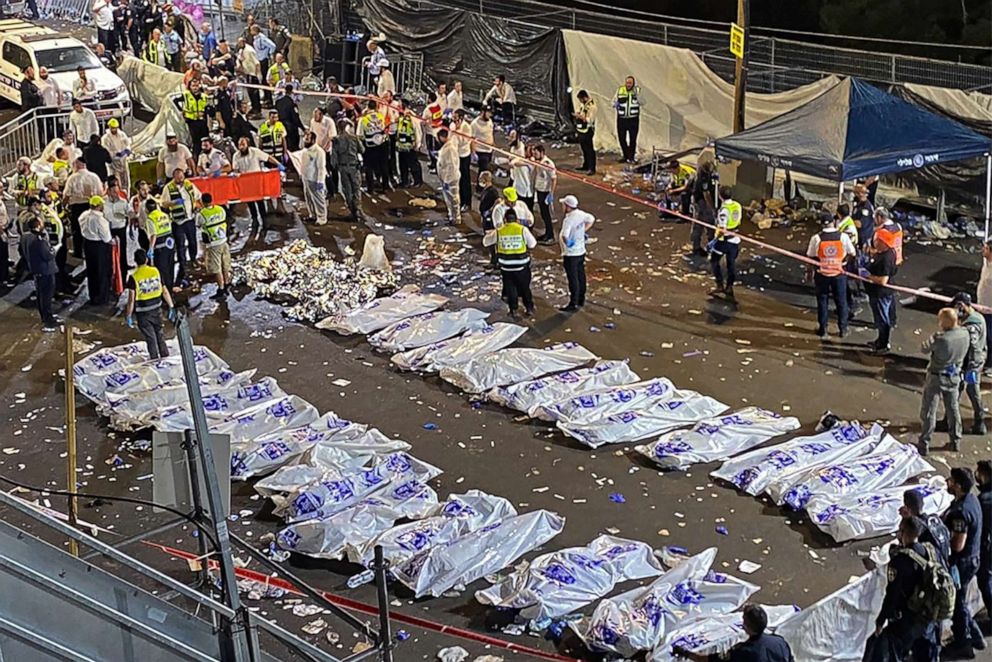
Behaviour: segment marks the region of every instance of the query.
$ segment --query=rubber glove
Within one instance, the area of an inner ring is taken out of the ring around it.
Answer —
[[[715,239],[709,242],[706,246],[706,250],[708,251],[712,251],[715,249],[716,241]]]
[[[284,172],[286,171],[286,167],[283,163],[279,163],[277,167],[280,172]]]
[[[863,278],[868,278],[870,274],[868,270],[864,267],[860,267],[858,271],[859,276]]]
[[[167,314],[167,319],[171,322],[175,323],[177,321],[178,313],[174,307],[170,308]]]
[[[316,185],[315,190],[319,193],[324,193],[325,191],[325,186],[323,183],[319,182]]]
[[[133,315],[128,315],[125,320],[126,324],[129,328],[135,328],[135,321]]]
[[[979,384],[979,378],[978,371],[970,370],[965,372],[964,376],[964,380],[966,384]]]
[[[147,252],[148,263],[152,263],[154,258],[154,253],[153,249],[149,248]]]
[[[548,206],[553,204],[553,194],[549,192],[545,198],[545,202]]]

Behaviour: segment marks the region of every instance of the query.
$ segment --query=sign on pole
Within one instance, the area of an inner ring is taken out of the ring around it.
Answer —
[[[744,29],[736,23],[731,23],[730,32],[730,51],[736,58],[743,58],[744,54],[744,44],[745,38],[744,33]]]

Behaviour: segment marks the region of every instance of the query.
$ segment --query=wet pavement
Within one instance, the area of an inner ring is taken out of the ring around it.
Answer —
[[[710,481],[711,464],[680,474],[660,474],[632,453],[632,444],[591,450],[543,425],[517,420],[515,413],[487,404],[475,406],[444,381],[398,372],[360,338],[341,338],[285,319],[278,304],[260,300],[242,287],[223,303],[210,300],[211,283],[200,293],[184,293],[195,341],[211,348],[238,370],[253,368],[277,379],[285,392],[301,394],[319,409],[373,425],[412,444],[412,453],[446,471],[433,485],[441,497],[476,487],[508,498],[521,511],[547,507],[566,516],[566,530],[542,551],[583,544],[604,531],[662,546],[719,547],[718,565],[731,572],[746,558],[763,566],[747,579],[763,587],[756,601],[808,606],[862,572],[859,555],[881,540],[837,545],[797,515]],[[863,345],[874,337],[865,315],[850,337],[822,342],[814,336],[815,304],[799,263],[744,247],[736,302],[711,297],[707,261],[682,257],[690,226],[659,221],[652,211],[563,178],[558,194],[574,193],[600,220],[591,231],[588,306],[571,316],[556,311],[566,300],[564,275],[555,252],[542,246],[533,251],[537,315],[520,344],[535,346],[573,339],[605,358],[626,358],[641,377],[663,376],[735,407],[756,405],[799,417],[808,433],[827,408],[843,418],[882,422],[904,442],[915,439],[924,361],[918,346],[934,325],[933,305],[901,308],[891,356],[870,356]],[[267,233],[252,232],[246,218],[238,218],[235,255],[306,237],[338,256],[360,251],[366,233],[379,232],[404,280],[453,297],[452,306],[469,305],[493,312],[492,321],[508,319],[499,297],[498,275],[487,266],[475,215],[456,228],[436,224],[439,212],[421,212],[408,205],[409,192],[396,191],[366,207],[367,224],[348,224],[340,197],[330,205],[331,223],[322,227],[302,224],[295,215],[275,216]],[[0,395],[5,406],[0,472],[37,485],[64,485],[62,336],[41,334],[27,284],[3,293],[0,310],[6,342],[0,354]],[[150,454],[120,450],[130,436],[111,432],[89,404],[78,398],[81,490],[151,498]],[[975,282],[980,256],[914,248],[911,243],[899,283],[945,290]],[[414,601],[400,586],[390,588],[396,611],[484,633],[487,612],[471,597],[476,584],[456,596]],[[60,313],[86,334],[82,340],[112,345],[137,339],[118,313],[81,306],[84,295]],[[288,564],[314,586],[368,603],[375,602],[371,587],[347,591],[345,581],[358,567],[293,557]],[[129,504],[88,504],[81,517],[126,536],[160,523],[164,518]],[[397,624],[410,633],[396,659],[431,659],[442,646],[462,645],[474,655],[497,654],[511,660],[527,657]],[[234,485],[232,512],[253,511],[233,524],[235,533],[256,540],[281,524],[247,484]],[[988,438],[966,437],[962,454],[941,451],[947,435],[937,434],[933,462],[941,471],[991,455]],[[804,227],[759,231],[745,221],[743,231],[792,250],[804,250],[808,232]],[[140,557],[184,580],[192,579],[185,563],[138,546]],[[270,599],[249,602],[295,631],[306,622]],[[189,530],[156,536],[155,541],[191,552],[197,549]],[[538,637],[493,634],[507,641],[552,652],[555,645]],[[551,154],[563,168],[578,162],[578,149]],[[347,627],[326,616],[348,650],[354,641]],[[330,383],[340,378],[351,383],[342,389]],[[613,492],[625,496],[622,504],[608,498]],[[63,510],[64,500],[52,498],[53,507]],[[115,454],[125,465],[112,466]]]

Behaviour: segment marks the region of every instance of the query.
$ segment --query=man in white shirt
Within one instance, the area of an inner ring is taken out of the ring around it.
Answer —
[[[243,38],[238,38],[237,45],[236,72],[245,76],[245,83],[252,85],[260,85],[262,77],[261,65],[256,49]],[[257,114],[261,112],[261,105],[260,92],[257,88],[247,87],[247,93],[250,100],[252,113]]]
[[[377,83],[377,94],[380,98],[385,96],[387,93],[395,95],[397,90],[395,80],[388,60],[383,60],[380,64],[380,72]]]
[[[101,141],[103,146],[111,155],[111,166],[114,174],[123,190],[129,190],[129,177],[127,163],[128,158],[131,154],[131,139],[120,128],[119,120],[113,118],[108,121],[108,130],[103,136]]]
[[[304,135],[304,148],[302,157],[301,174],[305,203],[310,217],[315,219],[316,225],[325,225],[327,221],[327,203],[326,184],[327,172],[326,168],[327,154],[323,148],[317,144],[315,132],[309,131]]]
[[[103,213],[104,202],[102,196],[96,195],[89,200],[90,209],[83,213],[80,218],[81,234],[85,243],[85,256],[89,301],[90,305],[105,305],[109,302],[112,267],[112,255],[111,248],[113,240],[109,223]]]
[[[516,97],[513,88],[507,83],[504,75],[501,74],[496,77],[492,88],[488,91],[483,100],[483,105],[487,105],[491,106],[493,110],[494,118],[503,123],[511,125],[515,125],[515,113]]]
[[[570,295],[569,304],[558,309],[564,312],[574,312],[585,304],[586,280],[584,265],[586,250],[586,238],[587,232],[595,222],[594,216],[579,209],[579,203],[575,195],[567,195],[560,200],[564,214],[559,240],[562,253],[564,270],[567,278]]]
[[[452,90],[448,93],[446,101],[448,109],[453,112],[464,109],[463,100],[462,81],[454,81]]]
[[[68,120],[70,128],[76,137],[83,143],[88,142],[92,135],[100,135],[100,127],[94,112],[88,108],[84,108],[80,99],[76,98],[72,103],[73,110],[69,114]]]
[[[856,251],[854,243],[848,234],[839,230],[833,216],[828,212],[822,212],[821,217],[822,230],[810,238],[807,249],[806,256],[818,261],[817,267],[807,266],[808,271],[812,272],[817,302],[817,317],[818,321],[817,336],[821,339],[827,339],[828,308],[830,297],[834,299],[838,320],[839,331],[842,337],[847,334],[848,323],[847,274],[845,270],[846,263],[854,258]]]
[[[525,202],[520,199],[515,188],[511,186],[503,189],[501,193],[501,198],[493,208],[492,213],[492,219],[494,227],[498,228],[504,223],[504,216],[509,210],[513,210],[518,220],[518,222],[527,227],[533,227],[534,221],[534,217],[532,212],[527,206]]]
[[[470,207],[472,199],[471,160],[472,147],[471,128],[465,117],[465,111],[460,109],[454,112],[454,120],[449,129],[458,143],[459,168],[460,172],[459,187],[459,197],[461,204],[461,211],[467,211]]]
[[[231,171],[230,163],[225,153],[214,146],[213,139],[208,136],[201,140],[201,152],[198,161],[198,173],[203,176],[218,177]]]
[[[158,181],[161,181],[172,174],[177,168],[192,174],[196,171],[192,153],[188,147],[180,143],[175,132],[169,131],[166,135],[166,145],[160,149],[158,156],[158,163],[156,169]]]
[[[313,111],[312,118],[309,124],[309,131],[314,133],[316,142],[327,155],[327,179],[325,183],[328,197],[333,197],[337,192],[337,179],[336,174],[330,163],[330,153],[333,139],[337,134],[337,128],[332,118],[328,117],[321,106],[316,106]]]
[[[544,145],[538,144],[533,147],[533,158],[539,165],[535,166],[534,187],[540,213],[545,227],[543,236],[538,239],[543,243],[553,243],[555,239],[553,225],[553,206],[557,185],[557,173],[555,163],[547,156]]]
[[[61,90],[59,85],[55,79],[50,76],[47,67],[42,66],[39,70],[39,78],[37,84],[43,100],[46,107],[57,107],[61,105]]]
[[[104,198],[103,213],[109,224],[111,232],[118,246],[118,261],[122,282],[125,278],[128,270],[127,253],[138,246],[137,242],[129,243],[127,233],[129,217],[129,204],[117,179],[112,176],[108,181],[106,194]]]
[[[450,135],[448,129],[443,128],[438,131],[437,138],[441,145],[437,158],[437,173],[441,183],[441,190],[447,211],[447,219],[449,224],[456,224],[460,219],[461,211],[459,193],[459,183],[461,174],[458,151],[458,139]]]
[[[232,172],[238,174],[256,172],[261,172],[263,163],[267,163],[279,169],[284,169],[281,163],[271,155],[256,147],[252,147],[246,137],[241,137],[238,142],[238,147],[232,158]],[[262,201],[257,200],[246,203],[254,225],[261,225],[262,230],[266,229],[265,220],[265,210]]]
[[[533,174],[534,167],[528,158],[530,151],[529,146],[523,146],[523,155],[512,159],[510,162],[511,168],[511,177],[513,186],[523,205],[525,205],[531,217],[534,203]]]
[[[104,45],[108,50],[112,52],[116,51],[117,47],[116,33],[114,29],[114,22],[113,7],[110,0],[94,0],[91,6],[91,10],[98,32],[98,42]]]
[[[67,178],[63,191],[63,199],[68,206],[73,239],[73,255],[77,258],[83,258],[84,243],[80,226],[80,216],[90,208],[90,198],[102,195],[104,188],[103,183],[96,174],[87,170],[86,165],[82,158],[78,158],[73,162],[74,172]]]
[[[473,120],[470,125],[471,133],[473,139],[472,148],[477,158],[478,173],[490,170],[493,152],[494,136],[494,125],[491,119],[491,112],[487,106],[483,106],[480,115]]]
[[[378,82],[378,78],[381,72],[382,62],[388,61],[387,57],[385,53],[375,40],[368,40],[367,47],[370,53],[366,66],[368,72],[370,77],[370,88],[376,87]]]

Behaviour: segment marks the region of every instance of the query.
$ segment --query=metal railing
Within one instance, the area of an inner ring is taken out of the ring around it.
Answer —
[[[45,19],[54,19],[84,23],[88,23],[92,21],[90,13],[91,0],[37,0],[37,5],[42,18]]]
[[[423,53],[401,53],[395,52],[389,55],[390,69],[395,79],[397,95],[410,93],[419,94],[423,88],[423,80],[424,58]],[[361,62],[360,85],[372,94],[376,94],[376,88],[370,87],[371,77],[367,68],[369,57],[364,57]]]
[[[881,83],[896,84],[913,83],[960,89],[992,91],[992,67],[889,53],[837,47],[775,37],[752,35],[749,89],[760,92],[774,92],[793,88],[829,75],[853,76]],[[728,31],[625,16],[621,13],[610,13],[562,7],[533,0],[418,0],[422,5],[455,9],[547,27],[577,30],[638,40],[689,49],[701,55],[706,63],[724,79],[732,80],[733,60],[728,51]]]

